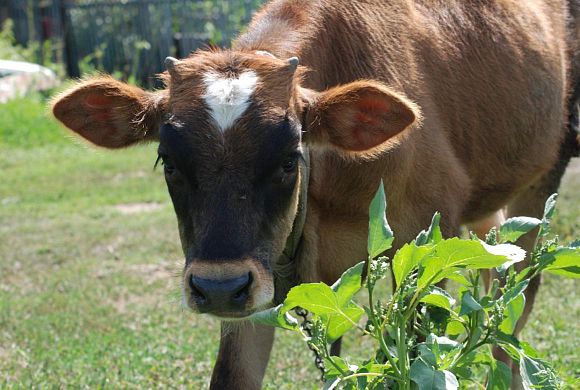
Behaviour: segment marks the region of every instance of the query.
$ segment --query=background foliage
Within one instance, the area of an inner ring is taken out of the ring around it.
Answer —
[[[104,71],[123,79],[149,86],[155,86],[154,75],[163,71],[163,61],[166,56],[185,57],[197,48],[211,45],[228,46],[230,42],[249,21],[263,0],[202,1],[180,0],[134,0],[116,1],[106,0],[78,1],[56,0],[10,0],[5,6],[0,5],[0,23],[7,18],[13,21],[9,26],[18,44],[29,49],[34,56],[33,61],[42,64],[61,64],[69,76],[78,77],[82,74]]]

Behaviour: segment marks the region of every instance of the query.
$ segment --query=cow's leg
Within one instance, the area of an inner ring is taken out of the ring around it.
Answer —
[[[265,372],[274,339],[274,327],[255,324],[245,321],[238,322],[222,322],[221,329],[221,336],[219,352],[212,376],[210,390],[251,390],[260,389]]]

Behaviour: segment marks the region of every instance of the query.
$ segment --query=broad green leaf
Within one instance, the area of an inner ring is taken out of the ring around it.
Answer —
[[[569,267],[554,269],[545,270],[545,272],[551,273],[553,274],[571,278],[580,278],[580,267],[575,266],[573,267]]]
[[[445,388],[448,390],[455,390],[459,388],[459,384],[457,379],[455,375],[451,372],[446,370],[442,371],[445,377]]]
[[[509,244],[489,245],[482,241],[481,243],[488,252],[493,254],[507,257],[508,261],[505,262],[498,267],[497,268],[500,273],[504,272],[512,265],[516,263],[520,262],[524,260],[526,256],[526,252],[521,248],[515,245]]]
[[[331,287],[323,283],[312,283],[310,284],[302,284],[291,289],[281,309],[282,312],[286,312],[298,306],[312,313],[320,318],[326,327],[326,333],[327,341],[334,341],[347,331],[352,328],[357,321],[361,318],[364,313],[363,309],[350,302],[350,298],[343,303],[339,298],[339,294],[334,292]],[[346,279],[351,280],[343,285],[345,295],[341,299],[352,292],[351,285],[352,280],[355,279],[353,270]]]
[[[504,363],[495,359],[491,359],[489,373],[487,379],[486,390],[509,390],[511,385],[512,373],[510,368]]]
[[[515,362],[519,362],[519,356],[520,356],[518,347],[514,345],[511,343],[501,342],[503,343],[499,343],[500,348]]]
[[[356,385],[357,385],[356,389],[359,390],[366,390],[369,388],[367,387],[369,379],[374,379],[364,375],[356,378]],[[357,370],[357,373],[363,374],[369,372],[367,368],[365,367],[361,367],[361,368]]]
[[[444,336],[437,336],[431,332],[426,340],[426,344],[431,345],[437,344],[440,351],[443,352],[448,352],[456,348],[460,348],[462,345],[458,342],[450,339]]]
[[[417,384],[418,390],[456,390],[459,386],[457,379],[454,374],[448,371],[440,371],[436,370],[421,359],[417,359],[410,367],[410,377],[413,382]]]
[[[356,305],[352,303],[345,307],[341,310],[341,314],[323,315],[321,316],[324,323],[326,323],[327,337],[327,342],[334,342],[344,334],[355,326],[355,325],[360,319],[364,313],[364,310]]]
[[[550,230],[550,221],[554,214],[556,205],[556,201],[558,194],[554,193],[546,201],[541,225],[540,226],[540,231],[539,236],[543,237],[547,236]]]
[[[452,306],[454,305],[455,301],[446,291],[438,287],[434,286],[430,288],[429,293],[420,299],[420,301],[431,305],[443,308],[450,311]]]
[[[502,264],[507,260],[503,251],[501,255],[491,253],[485,248],[481,242],[469,240],[462,240],[458,238],[441,241],[436,247],[436,252],[438,256],[445,260],[446,267],[467,267],[475,269],[496,267]]]
[[[506,269],[513,264],[524,260],[526,256],[526,252],[521,248],[515,245],[511,244],[507,244],[489,245],[481,240],[481,243],[487,252],[495,255],[507,257],[505,258],[509,259],[500,266]]]
[[[526,343],[520,343],[514,336],[503,333],[501,331],[496,334],[500,347],[515,361],[519,361],[520,374],[522,378],[522,384],[525,390],[540,389],[555,389],[560,388],[560,382],[554,370],[545,362],[537,357],[537,352],[530,346]]]
[[[367,250],[368,250],[369,257],[374,258],[390,248],[394,239],[392,231],[386,219],[386,199],[384,189],[383,181],[381,180],[379,188],[369,207],[369,229]]]
[[[523,353],[532,358],[538,358],[540,357],[538,351],[536,350],[529,344],[527,342],[519,341],[519,347]]]
[[[401,283],[407,276],[427,255],[431,254],[435,250],[431,247],[423,246],[418,246],[413,243],[406,244],[397,251],[392,261],[392,268],[396,283],[396,285],[400,285]]]
[[[503,224],[502,222],[499,233],[502,242],[515,242],[523,235],[529,232],[541,224],[542,221],[536,218],[526,217],[515,217],[507,219]]]
[[[341,367],[339,368],[345,372],[348,372],[352,370],[347,363],[343,358],[336,356],[332,356],[332,360],[333,364],[329,361],[325,361],[325,378],[332,378],[341,375],[340,371],[338,370],[336,366]],[[353,367],[355,370],[359,367]],[[324,359],[327,360],[329,359]]]
[[[323,390],[332,390],[336,389],[341,380],[340,377],[335,376],[331,376],[327,374],[325,374],[325,378],[330,378],[326,380],[322,389]]]
[[[305,283],[292,288],[289,292],[283,304],[283,310],[287,311],[299,306],[315,314],[331,314],[336,313],[339,308],[338,301],[334,292],[329,286],[323,283]]]
[[[470,381],[473,379],[474,375],[473,371],[472,371],[471,367],[460,365],[462,366],[458,366],[454,367],[453,371],[454,373],[460,380],[465,381],[465,380]]]
[[[360,368],[367,370],[364,372],[379,373],[383,373],[386,371],[391,371],[392,367],[388,363],[384,364],[378,364],[371,362],[370,362]]]
[[[429,284],[433,284],[449,276],[459,268],[467,268],[474,269],[491,268],[499,266],[511,260],[504,255],[513,251],[507,251],[506,247],[497,250],[501,255],[490,253],[482,243],[482,242],[470,240],[464,240],[457,238],[443,240],[434,247],[435,251],[433,255],[426,257],[421,263],[422,272],[420,274],[418,284],[419,288],[424,288]]]
[[[447,266],[445,259],[442,258],[436,255],[428,256],[419,264],[420,268],[417,286],[421,290],[429,286],[433,286],[440,281],[451,276],[458,268]]]
[[[520,295],[527,287],[529,283],[529,279],[526,279],[518,283],[513,287],[505,292],[502,297],[502,301],[507,305]]]
[[[458,272],[459,273],[454,273],[450,275],[447,276],[447,279],[452,280],[460,285],[465,286],[469,286],[472,284],[471,283],[463,274]]]
[[[292,316],[287,312],[282,312],[282,304],[278,305],[278,306],[262,311],[253,314],[250,318],[251,322],[292,330],[298,329],[298,321]]]
[[[454,320],[455,321],[450,321],[447,325],[445,332],[448,335],[453,336],[457,336],[461,334],[466,331],[466,330],[462,323],[458,321]]]
[[[361,262],[345,271],[339,279],[332,285],[332,289],[336,294],[339,306],[345,306],[362,287],[362,274],[365,262]]]
[[[468,314],[475,311],[483,310],[483,308],[474,298],[469,291],[466,291],[462,296],[460,312],[459,311],[459,316],[467,315]]]
[[[333,290],[327,285],[323,283],[309,283],[299,285],[292,288],[284,301],[282,311],[288,311],[299,306],[317,315],[328,314],[336,314],[339,310],[339,306],[337,297]]]
[[[540,258],[540,264],[544,269],[544,271],[569,277],[580,278],[580,248],[576,247],[562,247],[544,254]]]
[[[490,350],[486,348],[479,348],[469,353],[462,358],[458,366],[466,366],[485,365],[489,365],[493,359],[494,359]]]
[[[442,235],[440,227],[440,222],[441,216],[439,212],[436,212],[433,216],[431,223],[427,231],[423,229],[419,234],[415,240],[416,245],[420,246],[428,244],[436,244],[442,240]]]
[[[520,374],[522,378],[522,384],[525,390],[529,390],[541,388],[547,390],[556,389],[560,388],[560,381],[552,368],[542,360],[530,357],[526,355],[520,350]]]
[[[434,351],[432,347],[434,347],[432,345],[428,345],[424,343],[422,343],[418,345],[419,356],[420,355],[422,360],[426,363],[431,366],[436,366],[437,364],[438,359],[439,351]]]
[[[523,293],[522,293],[510,301],[510,302],[506,307],[504,313],[504,318],[502,322],[499,327],[499,330],[506,334],[513,334],[516,326],[517,322],[523,313],[525,306],[525,297]]]
[[[558,194],[554,193],[546,200],[545,205],[543,217],[543,219],[549,220],[553,217],[555,210]]]

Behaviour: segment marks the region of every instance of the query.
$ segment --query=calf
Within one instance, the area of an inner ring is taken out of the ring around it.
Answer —
[[[568,9],[564,1],[463,1],[392,0],[380,2],[341,0],[276,0],[266,5],[229,50],[200,50],[184,60],[166,59],[165,89],[150,93],[103,76],[83,81],[57,98],[52,111],[62,123],[94,144],[108,148],[122,148],[144,141],[159,141],[159,156],[177,216],[185,263],[183,274],[184,300],[193,311],[212,314],[225,321],[244,318],[282,300],[289,286],[298,282],[334,282],[345,269],[366,256],[368,205],[380,180],[384,180],[389,204],[388,218],[396,233],[395,249],[427,226],[435,210],[442,212],[442,232],[447,236],[458,235],[461,224],[471,224],[477,229],[498,222],[499,211],[505,208],[508,215],[540,216],[545,198],[556,190],[564,168],[573,151],[575,138],[567,135],[567,107],[571,81],[568,35]],[[222,334],[219,353],[211,384],[212,389],[256,389],[261,385],[275,330],[242,322]],[[537,284],[526,291],[528,305],[532,304]]]

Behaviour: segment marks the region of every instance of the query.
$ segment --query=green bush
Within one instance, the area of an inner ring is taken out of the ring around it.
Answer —
[[[347,270],[332,287],[322,283],[302,284],[292,289],[283,304],[254,316],[253,321],[301,332],[309,346],[324,362],[325,390],[340,387],[348,389],[457,389],[477,384],[479,388],[509,390],[512,380],[510,367],[492,356],[492,347],[499,347],[518,365],[525,389],[556,389],[563,385],[548,363],[541,359],[532,347],[514,336],[515,325],[523,312],[525,301],[524,292],[531,280],[542,271],[577,278],[580,274],[580,240],[566,246],[560,246],[557,238],[549,238],[550,226],[556,203],[556,194],[547,200],[543,220],[525,217],[511,218],[501,225],[499,233],[492,229],[483,242],[473,235],[470,239],[451,238],[443,239],[439,226],[440,216],[436,213],[428,230],[421,232],[414,241],[405,245],[390,259],[381,256],[393,243],[393,234],[385,218],[386,204],[382,183],[371,204],[368,243],[368,259]],[[352,329],[375,340],[375,346],[364,361],[350,361],[330,354],[328,345]],[[513,265],[526,257],[524,250],[510,243],[535,229],[539,230],[529,266],[518,272]],[[388,273],[392,273],[397,286],[391,297],[380,296],[375,287],[384,280]],[[487,289],[480,284],[481,270],[496,268],[501,280],[495,279]],[[437,284],[450,278],[460,286],[456,298]],[[363,286],[368,290],[368,304],[361,306],[352,299]],[[290,313],[294,309],[306,319],[302,324]],[[360,325],[364,316],[367,324]]]
[[[13,32],[13,22],[11,19],[7,19],[2,26],[0,33],[0,59],[6,60],[23,61],[34,62],[35,58],[35,48],[33,47],[25,48],[21,46],[17,45]]]

